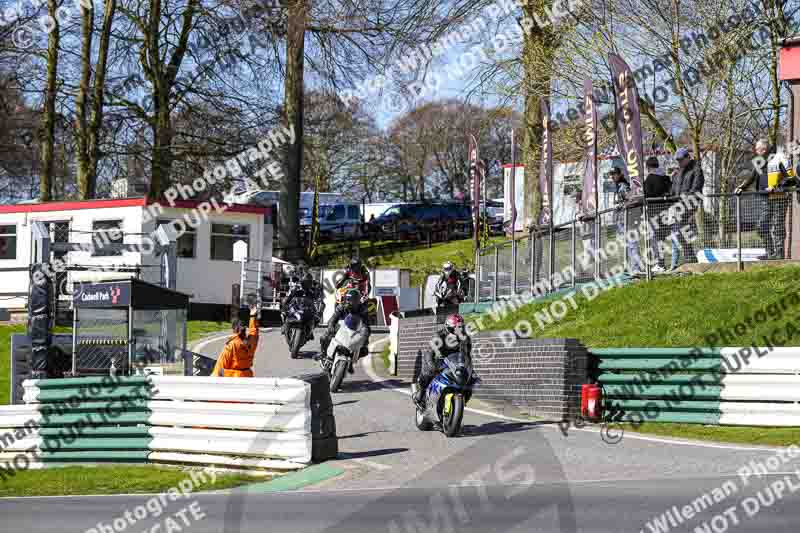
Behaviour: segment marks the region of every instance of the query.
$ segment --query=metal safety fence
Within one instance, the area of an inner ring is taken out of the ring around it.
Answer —
[[[529,234],[479,249],[475,263],[479,289],[475,296],[475,303],[511,297],[529,290],[536,293],[547,293],[624,273],[648,279],[690,263],[734,262],[742,272],[744,263],[751,261],[792,259],[792,246],[798,232],[793,230],[793,203],[797,190],[780,192],[747,192],[739,194],[715,194],[641,199],[552,227],[538,226],[530,228]]]

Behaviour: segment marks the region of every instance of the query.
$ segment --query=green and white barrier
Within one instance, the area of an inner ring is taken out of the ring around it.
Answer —
[[[612,348],[591,350],[597,361],[597,378],[603,389],[605,417],[624,421],[673,422],[731,425],[776,426],[800,426],[800,405],[792,403],[800,401],[800,347],[774,348],[747,347],[711,349],[681,348]]]
[[[0,464],[12,462],[23,452],[32,469],[52,463],[142,463],[149,462],[279,470],[300,469],[311,463],[312,455],[310,384],[296,379],[250,378],[245,379],[169,376],[119,378],[91,377],[74,379],[28,380],[24,382],[24,397],[26,405],[0,406]]]

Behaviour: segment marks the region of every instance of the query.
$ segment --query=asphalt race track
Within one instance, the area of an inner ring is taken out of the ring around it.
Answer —
[[[719,444],[702,444],[626,434],[616,445],[602,441],[596,428],[570,429],[566,436],[554,425],[511,420],[472,412],[465,413],[463,435],[452,440],[437,432],[420,432],[414,427],[413,408],[404,383],[379,379],[364,364],[354,375],[347,375],[341,391],[334,396],[340,458],[329,463],[346,471],[342,475],[293,492],[263,493],[243,490],[221,493],[192,495],[190,499],[171,502],[159,518],[149,518],[125,527],[124,531],[152,531],[151,526],[196,500],[205,515],[202,519],[172,522],[180,529],[164,525],[155,531],[234,532],[398,532],[614,532],[688,531],[709,532],[795,532],[800,521],[800,457],[777,456],[777,449]],[[0,498],[0,530],[11,532],[89,531],[146,502],[151,496]],[[303,359],[290,360],[285,342],[276,330],[263,334],[255,366],[256,376],[282,376],[319,368],[311,358],[318,346],[313,341],[302,350]],[[224,339],[202,344],[203,353],[219,352]],[[743,468],[763,473],[747,476],[736,472]]]

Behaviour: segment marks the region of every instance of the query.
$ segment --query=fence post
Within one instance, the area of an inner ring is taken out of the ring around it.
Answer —
[[[623,223],[623,231],[622,240],[624,252],[623,259],[623,265],[625,269],[630,271],[630,261],[627,237],[628,221],[630,210],[627,206],[624,208]],[[620,236],[617,236],[618,241]]]
[[[742,250],[742,243],[741,220],[741,195],[736,195],[736,226],[737,238],[738,260],[738,265],[737,269],[740,273],[743,271]]]
[[[536,243],[538,239],[535,237],[532,227],[529,235],[530,241],[529,245],[530,253],[530,268],[529,266],[530,274],[530,290],[532,294],[536,283],[537,270],[536,259]]]
[[[659,253],[657,245],[651,247],[651,241],[648,237],[649,217],[648,203],[645,197],[643,205],[643,213],[642,222],[640,225],[640,234],[644,234],[644,240],[646,244],[645,249],[645,261],[646,277],[647,281],[652,281],[651,264],[652,259],[657,261],[657,258],[651,257],[650,258],[651,252],[655,252],[656,256]],[[653,239],[655,239],[657,235],[653,234]]]
[[[240,287],[240,301],[245,301],[245,294],[244,294],[247,275],[246,270],[246,260],[242,260],[241,263]]]
[[[515,236],[512,232],[512,278],[511,297],[515,296],[517,293],[517,252],[518,250],[517,245],[517,241]]]
[[[259,311],[261,309],[263,297],[263,282],[262,261],[258,259],[257,266],[257,273],[258,277],[257,288],[257,294],[258,296],[257,303],[259,307]]]
[[[480,291],[481,269],[482,271],[480,259],[481,255],[480,253],[480,249],[476,249],[475,256],[475,267],[474,302],[476,305],[480,303]]]
[[[555,265],[555,232],[552,226],[549,229],[550,236],[549,239],[549,251],[548,278],[549,282],[547,285],[551,291],[555,290],[556,288],[552,286],[552,282],[554,273]]]
[[[495,245],[494,250],[494,275],[492,291],[492,300],[497,302],[498,282],[499,258],[499,247]]]
[[[231,308],[230,319],[231,321],[238,318],[241,303],[240,292],[240,285],[234,284],[233,283],[232,288]]]
[[[793,209],[794,205],[792,192],[788,192],[786,195],[786,200],[787,204],[784,209],[788,210],[789,217],[788,226],[788,240],[785,239],[784,246],[784,259],[791,260],[792,258],[793,230]]]
[[[602,249],[601,236],[602,215],[597,212],[594,222],[593,233],[595,238],[594,239],[592,254],[594,258],[594,278],[596,282],[600,280],[600,255],[599,251]]]
[[[574,289],[576,285],[576,230],[577,226],[575,217],[574,219],[573,217],[571,231],[572,231],[571,240],[571,257],[572,277],[572,281],[571,285]]]

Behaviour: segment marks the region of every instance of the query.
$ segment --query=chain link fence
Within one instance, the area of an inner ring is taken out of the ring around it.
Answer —
[[[791,246],[794,241],[792,200],[797,191],[788,192],[697,195],[677,198],[653,198],[606,210],[554,227],[534,227],[527,237],[517,238],[515,246],[509,241],[481,249],[478,256],[479,286],[478,301],[490,301],[542,287],[548,292],[608,277],[622,271],[648,279],[691,263],[736,262],[741,272],[745,261],[792,259]]]

